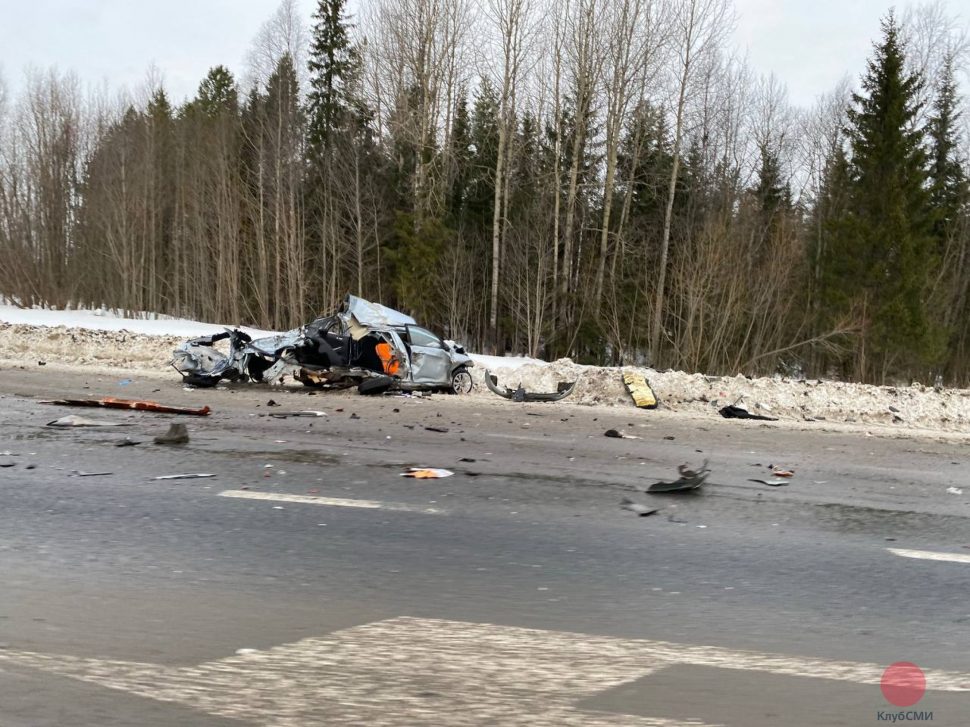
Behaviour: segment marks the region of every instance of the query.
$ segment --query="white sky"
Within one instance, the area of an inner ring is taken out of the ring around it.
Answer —
[[[141,85],[153,63],[161,72],[172,99],[179,101],[194,94],[201,78],[212,65],[225,64],[241,78],[247,51],[260,26],[275,11],[277,0],[168,0],[159,3],[140,0],[0,0],[0,76],[16,89],[27,65],[75,70],[83,82],[96,85],[106,80],[112,87]],[[773,73],[788,86],[793,103],[810,105],[818,94],[831,90],[846,73],[856,81],[879,30],[879,22],[894,0],[735,0],[739,20],[735,39],[757,73]],[[967,0],[948,0],[948,10],[955,14]],[[309,18],[315,0],[298,0]]]

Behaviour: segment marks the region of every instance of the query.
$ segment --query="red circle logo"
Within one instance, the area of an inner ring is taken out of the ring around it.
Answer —
[[[883,674],[881,681],[881,690],[886,700],[897,707],[909,707],[918,703],[926,693],[926,678],[922,670],[914,664],[909,662],[897,662],[888,667]]]

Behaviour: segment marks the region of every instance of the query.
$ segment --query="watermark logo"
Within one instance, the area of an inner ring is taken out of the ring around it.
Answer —
[[[910,662],[897,662],[888,667],[883,674],[881,681],[881,690],[886,700],[891,704],[897,707],[910,707],[920,702],[926,693],[926,678],[922,670],[916,665]]]

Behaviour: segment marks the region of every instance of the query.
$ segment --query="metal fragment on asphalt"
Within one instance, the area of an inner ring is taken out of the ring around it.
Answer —
[[[165,480],[194,479],[205,478],[211,478],[216,476],[215,474],[207,473],[188,473],[184,474],[180,474],[159,476],[152,478],[154,481]]]

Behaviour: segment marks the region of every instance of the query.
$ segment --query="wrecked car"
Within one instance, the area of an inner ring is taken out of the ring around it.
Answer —
[[[378,393],[392,389],[405,391],[426,390],[468,393],[473,388],[469,369],[474,363],[462,347],[420,326],[408,315],[349,294],[341,310],[332,316],[318,318],[303,326],[281,334],[255,339],[238,329],[189,340],[176,350],[171,363],[182,376],[185,384],[199,387],[212,386],[222,380],[280,384],[287,376],[307,386],[341,388],[356,385],[361,393]],[[218,349],[217,343],[228,341],[228,352]]]

